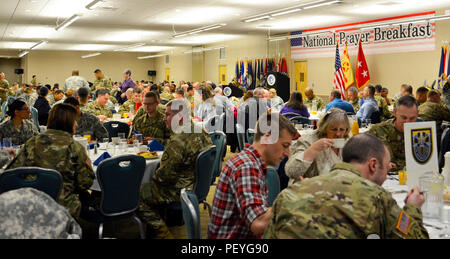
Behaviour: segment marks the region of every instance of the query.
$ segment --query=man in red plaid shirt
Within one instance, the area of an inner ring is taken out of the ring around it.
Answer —
[[[268,195],[266,185],[266,166],[277,166],[284,158],[289,156],[289,148],[294,137],[298,134],[296,129],[288,119],[276,113],[262,115],[257,123],[253,146],[248,146],[241,152],[230,159],[222,170],[215,194],[213,204],[212,213],[208,228],[208,239],[253,239],[260,238],[269,223],[271,210],[268,204]]]

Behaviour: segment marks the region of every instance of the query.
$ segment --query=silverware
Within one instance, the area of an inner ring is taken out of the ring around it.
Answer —
[[[427,223],[424,222],[423,225],[426,226],[434,228],[438,230],[442,230],[443,228],[437,226]]]

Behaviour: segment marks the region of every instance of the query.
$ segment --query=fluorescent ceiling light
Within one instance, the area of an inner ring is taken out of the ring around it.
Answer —
[[[41,46],[47,44],[45,43],[49,43],[48,42],[44,40],[42,41],[41,41],[30,48],[31,49],[29,50],[34,49]]]
[[[138,57],[138,59],[142,60],[143,59],[147,59],[159,57],[166,56],[162,54],[158,55],[156,55],[146,56]]]
[[[313,5],[303,7],[303,9],[310,9],[319,7],[327,5],[329,5],[341,2],[341,1],[336,0],[336,1],[325,2]]]
[[[18,56],[20,58],[21,58],[29,53],[29,51],[25,51],[21,52]]]
[[[81,17],[81,16],[76,14],[66,20],[55,28],[56,31],[62,30],[73,23]]]
[[[98,6],[102,4],[103,0],[95,0],[93,1],[84,7],[87,9],[92,10],[93,10],[98,7]]]
[[[121,48],[114,50],[115,51],[121,51],[134,48],[141,47],[147,44],[143,43],[140,43],[138,44],[137,44]]]
[[[175,34],[171,37],[175,38],[182,37],[189,35],[196,34],[202,32],[209,31],[211,30],[220,28],[225,26],[228,24],[222,23],[220,24],[216,24],[208,26],[207,26],[189,31],[184,32]]]
[[[276,13],[269,15],[273,17],[274,17],[283,15],[296,12],[303,10],[300,8],[297,8],[289,10]]]
[[[219,50],[223,48],[226,48],[226,46],[221,46],[217,47],[203,48],[198,48],[191,50],[185,51],[182,53],[186,54],[197,53],[208,51],[215,50]]]
[[[264,15],[266,16],[257,17],[244,20],[244,22],[245,22],[247,23],[256,21],[270,18],[270,16],[268,15]]]
[[[81,57],[83,58],[83,59],[97,56],[101,55],[103,53],[94,53],[92,54],[87,55]]]

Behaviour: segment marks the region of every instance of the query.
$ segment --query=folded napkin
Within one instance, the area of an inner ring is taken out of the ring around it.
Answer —
[[[102,161],[108,158],[111,158],[111,156],[108,152],[104,152],[99,158],[97,158],[93,164],[94,166],[98,166]]]
[[[94,149],[94,146],[97,145],[97,147],[100,147],[99,143],[90,143],[89,145],[89,149]]]
[[[152,152],[160,151],[164,151],[164,146],[156,140],[152,140],[148,145],[149,151]]]

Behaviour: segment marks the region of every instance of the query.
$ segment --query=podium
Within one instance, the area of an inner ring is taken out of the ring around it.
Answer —
[[[266,78],[268,87],[273,88],[277,91],[277,95],[282,98],[284,102],[288,101],[290,97],[290,79],[286,74],[277,72],[272,72],[268,73]]]

